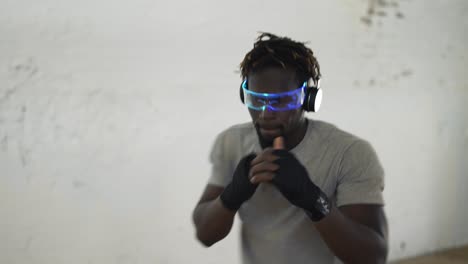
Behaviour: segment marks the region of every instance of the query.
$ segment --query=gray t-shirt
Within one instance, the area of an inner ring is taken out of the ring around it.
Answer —
[[[342,130],[331,124],[321,121],[308,119],[308,127],[304,139],[291,151],[306,168],[309,174],[310,179],[325,192],[336,206],[340,206],[352,204],[379,204],[383,205],[384,171],[373,148],[368,142]],[[301,209],[289,203],[273,185],[268,183],[261,183],[252,198],[243,204],[238,213],[241,220],[241,241],[243,263],[250,264],[315,263],[326,264],[338,262],[321,238],[311,221]],[[212,173],[208,183],[219,186],[226,186],[231,180],[234,169],[241,158],[250,153],[260,153],[261,148],[252,122],[233,126],[219,134],[215,141],[210,156],[210,160],[212,164]]]

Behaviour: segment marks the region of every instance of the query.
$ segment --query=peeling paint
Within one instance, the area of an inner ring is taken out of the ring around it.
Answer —
[[[367,10],[365,15],[360,18],[361,22],[365,24],[366,26],[370,26],[374,24],[374,22],[379,26],[383,25],[383,19],[389,17],[390,13],[394,14],[395,18],[402,19],[405,17],[400,9],[399,10],[400,4],[396,1],[391,2],[383,0],[369,0]]]

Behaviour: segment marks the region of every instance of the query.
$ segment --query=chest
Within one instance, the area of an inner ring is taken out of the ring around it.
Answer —
[[[267,183],[261,183],[254,194],[251,199],[244,203],[239,211],[239,215],[244,224],[253,227],[257,230],[262,230],[266,232],[278,232],[278,227],[288,226],[292,228],[307,219],[302,209],[296,207],[289,202],[278,190],[273,184]],[[305,156],[297,157],[307,170],[311,181],[319,187],[333,200],[335,199],[335,194],[338,176],[338,170],[335,160],[319,155],[311,155]],[[293,231],[290,229],[286,232]]]

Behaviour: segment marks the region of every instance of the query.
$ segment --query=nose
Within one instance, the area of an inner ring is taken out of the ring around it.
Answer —
[[[268,105],[264,107],[264,108],[260,113],[259,118],[262,119],[266,120],[275,119],[276,113],[277,112],[273,111]]]

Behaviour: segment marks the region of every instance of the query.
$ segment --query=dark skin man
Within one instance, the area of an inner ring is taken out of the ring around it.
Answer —
[[[383,206],[376,204],[351,204],[338,207],[332,206],[328,214],[317,222],[310,221],[310,228],[315,228],[334,255],[345,263],[373,264],[386,262],[388,250],[388,228]],[[294,110],[278,112],[268,110],[260,111],[249,109],[250,114],[263,148],[249,164],[248,178],[252,184],[257,185],[272,182],[279,168],[276,162],[279,157],[275,154],[274,149],[291,150],[303,140],[307,129],[307,120],[304,116],[304,110],[299,108]],[[193,220],[195,224],[197,238],[206,246],[210,246],[221,240],[229,234],[237,211],[226,208],[220,197],[225,188],[208,183],[193,213]],[[250,90],[261,93],[275,93],[295,90],[300,82],[296,73],[293,69],[278,67],[268,67],[259,71],[249,73],[248,86]]]

